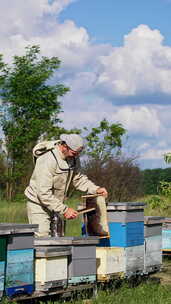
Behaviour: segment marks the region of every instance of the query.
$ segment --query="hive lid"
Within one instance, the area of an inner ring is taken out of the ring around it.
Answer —
[[[171,218],[165,217],[164,222],[167,223],[171,223]]]
[[[144,219],[144,224],[150,224],[148,225],[155,224],[153,225],[157,224],[161,224],[165,222],[165,217],[155,216],[145,216]]]
[[[109,202],[107,206],[107,211],[113,211],[111,210],[115,211],[126,210],[130,210],[145,209],[143,208],[147,205],[143,202]]]
[[[54,257],[63,256],[67,256],[71,254],[71,249],[67,246],[68,247],[62,246],[63,247],[57,246],[35,246],[36,257]]]
[[[34,224],[24,224],[8,223],[0,223],[0,233],[8,234],[25,233],[29,233],[33,232],[38,231],[38,225]]]
[[[99,243],[99,238],[94,236],[89,236],[91,237],[43,237],[35,238],[34,243],[35,246],[48,246],[46,245],[56,246],[54,245],[58,246],[71,245],[69,246],[76,245],[88,245],[95,244],[95,245]]]

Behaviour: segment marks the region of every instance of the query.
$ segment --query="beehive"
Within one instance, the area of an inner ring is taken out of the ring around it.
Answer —
[[[0,300],[2,297],[4,292],[5,280],[5,268],[6,264],[7,248],[7,238],[10,233],[11,233],[10,229],[6,229],[6,230],[0,227]]]
[[[145,243],[144,250],[145,248],[144,261],[144,273],[148,273],[160,270],[162,263],[162,226],[164,219],[164,217],[146,216],[144,219],[144,225]]]
[[[141,274],[143,273],[144,265],[144,246],[142,245],[140,246],[134,246],[125,248],[121,247],[97,247],[96,249],[97,269],[97,279],[99,280],[103,280],[106,276],[111,275],[116,275],[120,277],[130,277],[134,275]]]
[[[71,253],[71,250],[67,247],[64,246],[62,247],[51,246],[47,247],[40,246],[42,247],[34,247],[36,248],[35,257],[35,287],[36,291],[40,290],[41,291],[46,291],[54,289],[62,286],[63,288],[67,287],[68,273],[68,257]]]
[[[165,251],[171,251],[171,218],[165,218],[162,229],[162,250]]]
[[[77,284],[85,282],[85,283],[94,282],[96,281],[96,246],[99,242],[98,238],[94,237],[63,237],[57,238],[51,237],[53,238],[39,238],[35,239],[35,246],[68,246],[71,250],[71,255],[69,256],[68,275],[68,280],[69,284]]]
[[[7,239],[7,255],[6,268],[5,287],[6,295],[11,297],[16,294],[24,293],[31,294],[34,290],[34,252],[33,245],[34,233],[37,229],[39,225],[19,224],[15,224],[10,223],[6,224],[0,224],[0,229],[9,230],[12,232]]]
[[[144,243],[144,209],[145,203],[135,203],[127,202],[129,203],[122,202],[124,203],[109,203],[107,207],[107,214],[109,230],[110,238],[108,239],[104,239],[100,240],[100,246],[104,247],[127,247],[143,245]]]
[[[107,208],[107,214],[108,222],[110,223],[117,222],[121,223],[138,222],[143,222],[144,220],[144,209],[145,203],[139,202],[109,202]]]

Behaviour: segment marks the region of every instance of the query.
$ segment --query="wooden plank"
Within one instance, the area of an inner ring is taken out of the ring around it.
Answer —
[[[95,211],[95,208],[91,208],[87,209],[88,208],[82,208],[84,209],[77,210],[77,211],[79,215],[93,211]]]

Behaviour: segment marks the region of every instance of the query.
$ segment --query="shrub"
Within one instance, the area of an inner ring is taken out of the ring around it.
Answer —
[[[90,159],[84,163],[83,168],[84,173],[93,181],[98,185],[106,187],[109,193],[109,198],[108,196],[109,201],[129,201],[133,200],[138,196],[142,195],[141,186],[141,173],[139,168],[134,162],[133,158],[122,159],[124,158],[111,158],[104,162],[100,160],[94,160]]]

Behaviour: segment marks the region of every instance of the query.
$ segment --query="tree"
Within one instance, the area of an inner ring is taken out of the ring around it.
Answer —
[[[170,152],[165,154],[164,155],[164,159],[166,163],[171,163],[171,153]]]
[[[98,127],[94,128],[93,127],[91,131],[85,138],[87,142],[86,153],[86,154],[92,158],[98,160],[102,160],[104,161],[108,159],[113,155],[114,151],[116,151],[116,154],[119,153],[120,149],[122,145],[122,139],[121,141],[122,136],[126,133],[126,131],[122,125],[120,123],[116,124],[111,124],[105,119],[103,119],[100,123]],[[87,130],[87,127],[83,129]]]
[[[62,121],[57,117],[61,111],[61,105],[59,99],[59,97],[63,96],[69,89],[61,84],[50,84],[50,81],[54,73],[60,66],[60,60],[56,57],[48,58],[40,55],[40,51],[39,46],[30,46],[26,48],[25,56],[14,56],[12,65],[10,66],[3,63],[1,55],[0,60],[0,68],[1,72],[0,79],[0,96],[2,100],[1,113],[1,120],[0,122],[4,133],[7,152],[6,158],[7,158],[8,169],[7,180],[7,198],[11,199],[14,194],[19,190],[21,184],[23,188],[28,180],[29,175],[32,170],[31,163],[31,152],[32,148],[39,138],[43,135],[47,137],[54,135],[54,129],[57,137],[61,131],[58,124]]]
[[[142,181],[142,177],[141,172],[135,161],[136,159],[133,157],[129,157],[125,158],[121,157],[118,158],[112,157],[113,158],[107,159],[105,163],[102,163],[100,160],[92,159],[85,163],[83,168],[83,172],[89,176],[91,180],[95,182],[97,185],[106,187],[108,191],[108,199],[111,203],[111,201],[130,201],[142,195],[141,187]]]

